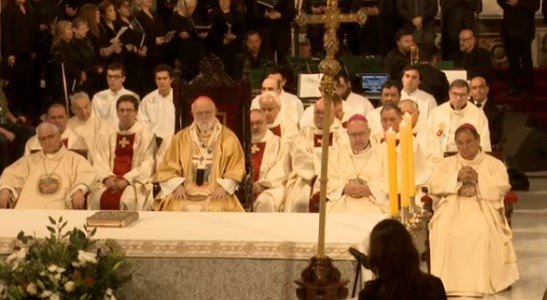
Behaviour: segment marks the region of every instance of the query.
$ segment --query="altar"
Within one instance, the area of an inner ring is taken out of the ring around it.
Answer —
[[[300,278],[300,272],[308,265],[308,259],[315,255],[318,231],[318,214],[246,213],[188,213],[166,212],[140,212],[140,220],[124,228],[98,228],[95,238],[102,241],[114,240],[126,254],[135,270],[132,281],[124,287],[122,297],[129,299],[210,299],[217,298],[240,299],[296,299],[294,280]],[[353,282],[355,261],[346,249],[353,247],[364,250],[370,232],[375,224],[383,219],[385,215],[371,213],[367,214],[331,214],[327,215],[326,246],[325,253],[332,259],[341,272],[343,277],[351,281],[348,285],[350,289]],[[67,228],[82,227],[86,218],[95,212],[89,211],[0,210],[0,254],[8,254],[19,231],[41,237],[50,236],[46,228],[49,224],[48,215],[56,219],[61,215],[68,220]]]

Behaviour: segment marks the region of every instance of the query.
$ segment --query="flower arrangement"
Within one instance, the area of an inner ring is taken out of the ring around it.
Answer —
[[[116,299],[114,292],[131,279],[131,269],[123,254],[107,243],[102,247],[97,247],[96,242],[90,238],[96,233],[96,228],[90,230],[84,225],[85,232],[75,227],[72,231],[63,232],[67,222],[61,217],[57,220],[49,217],[52,226],[46,226],[51,235],[43,240],[20,232],[17,237],[18,243],[13,252],[4,262],[0,260],[0,299]]]

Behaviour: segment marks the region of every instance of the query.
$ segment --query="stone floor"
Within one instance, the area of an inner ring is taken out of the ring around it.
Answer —
[[[544,292],[547,287],[547,172],[538,172],[536,173],[528,173],[530,184],[530,190],[527,192],[518,192],[519,200],[514,207],[514,213],[512,218],[515,249],[517,253],[520,276],[520,280],[513,285],[511,290],[482,298],[488,300],[541,300]],[[477,298],[457,297],[450,297],[451,300],[475,299]]]

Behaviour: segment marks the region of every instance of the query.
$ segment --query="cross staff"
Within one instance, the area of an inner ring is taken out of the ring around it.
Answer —
[[[335,59],[335,55],[338,51],[339,45],[336,30],[341,23],[358,23],[363,26],[367,19],[365,12],[361,9],[358,13],[342,14],[339,9],[337,0],[328,0],[326,13],[322,14],[309,15],[301,11],[295,21],[301,26],[308,24],[325,24],[324,44],[323,45],[326,51],[326,58],[320,62],[320,70],[324,74],[319,88],[324,98],[325,106],[323,121],[322,152],[321,163],[320,186],[320,201],[319,224],[319,230],[317,256],[321,258],[325,256],[325,234],[326,212],[326,197],[327,177],[328,155],[330,128],[329,120],[330,118],[332,98],[335,88],[334,76],[340,71],[340,63]]]

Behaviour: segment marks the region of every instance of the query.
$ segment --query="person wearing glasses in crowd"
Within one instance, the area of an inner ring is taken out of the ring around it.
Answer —
[[[469,123],[473,125],[479,133],[481,137],[480,144],[482,151],[491,151],[490,133],[489,132],[488,121],[483,111],[469,102],[470,89],[468,84],[465,80],[457,79],[450,84],[449,91],[449,101],[432,110],[423,131],[419,133],[418,139],[424,139],[424,144],[428,146],[423,149],[429,162],[433,165],[438,164],[446,152],[453,153],[457,151],[455,136],[456,129],[464,123]]]

